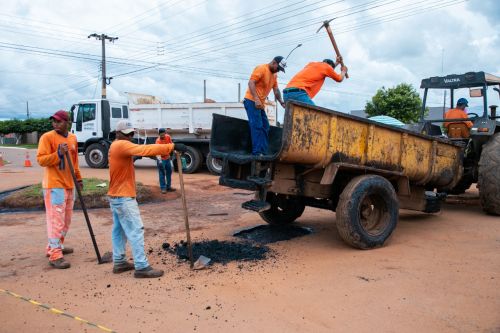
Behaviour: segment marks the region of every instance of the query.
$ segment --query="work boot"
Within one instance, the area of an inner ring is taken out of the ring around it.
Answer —
[[[71,267],[70,263],[64,260],[66,259],[63,258],[59,258],[59,259],[52,261],[49,260],[49,264],[53,267],[59,269],[66,269]]]
[[[174,192],[177,190],[174,188],[169,188],[168,187],[167,192]]]
[[[74,249],[70,247],[66,247],[62,249],[62,254],[64,255],[68,254],[72,254],[74,251]],[[50,257],[50,254],[48,253],[47,252],[46,257]]]
[[[122,263],[114,264],[113,271],[114,274],[118,274],[124,272],[129,271],[134,269],[134,265],[132,263],[128,262],[124,262]]]
[[[166,194],[167,192],[167,190],[163,189],[161,191],[162,194]]]
[[[165,271],[161,270],[154,269],[150,266],[147,267],[139,270],[135,270],[134,275],[135,278],[157,278],[163,276],[164,272]]]

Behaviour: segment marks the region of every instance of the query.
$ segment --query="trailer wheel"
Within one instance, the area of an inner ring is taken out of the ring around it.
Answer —
[[[202,155],[200,151],[198,149],[191,146],[187,146],[187,151],[181,155],[184,157],[186,161],[186,166],[187,167],[183,168],[183,173],[190,174],[195,173],[201,167],[202,163]],[[174,159],[174,170],[177,171],[177,163]]]
[[[500,215],[500,133],[496,133],[483,147],[479,161],[478,182],[479,194],[482,208],[487,214]]]
[[[209,153],[206,158],[206,164],[208,169],[212,174],[216,175],[220,175],[222,171],[222,160],[218,158],[213,158],[210,153]]]
[[[86,148],[85,153],[85,159],[88,166],[92,168],[106,168],[108,165],[108,149],[105,145],[98,143],[93,143]]]
[[[340,197],[336,212],[336,223],[338,231],[342,239],[351,246],[361,249],[368,249],[382,246],[389,237],[395,228],[398,220],[399,210],[399,203],[394,189],[391,183],[383,177],[375,175],[364,175],[356,177],[350,181],[342,193]]]
[[[291,223],[301,216],[304,211],[305,206],[299,198],[292,196],[288,196],[283,194],[279,194],[271,192],[267,192],[266,201],[270,203],[271,207],[270,209],[259,213],[260,217],[265,221],[271,225],[282,226]]]

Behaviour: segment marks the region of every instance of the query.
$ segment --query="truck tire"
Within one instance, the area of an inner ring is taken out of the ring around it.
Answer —
[[[271,204],[271,208],[268,210],[259,213],[260,217],[265,221],[271,225],[278,226],[283,226],[291,223],[301,216],[304,211],[305,206],[299,198],[282,194],[272,193],[274,192],[268,192],[265,200]]]
[[[399,203],[394,189],[391,183],[386,179],[380,176],[374,175],[365,175],[356,177],[350,181],[341,194],[339,200],[336,212],[336,225],[340,236],[345,242],[354,247],[361,249],[369,249],[382,246],[389,237],[395,228],[398,220],[399,212]]]
[[[194,173],[198,171],[202,164],[202,155],[200,151],[198,149],[191,146],[187,146],[187,151],[181,155],[184,157],[186,161],[186,166],[187,167],[183,168],[183,173],[190,174]],[[174,158],[174,170],[177,171],[177,163]]]
[[[222,171],[222,160],[218,158],[213,158],[210,153],[209,153],[206,158],[206,162],[207,168],[210,172],[211,173],[215,175],[220,175]]]
[[[92,168],[106,168],[108,165],[108,148],[106,145],[99,143],[93,143],[86,148],[85,153],[85,159],[88,166]]]
[[[478,182],[479,194],[482,208],[486,213],[494,215],[500,215],[500,133],[496,133],[483,147],[479,161],[478,178]]]

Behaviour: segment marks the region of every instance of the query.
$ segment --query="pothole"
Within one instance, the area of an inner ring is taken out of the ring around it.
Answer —
[[[272,226],[267,224],[265,225],[260,225],[244,229],[233,234],[233,236],[244,239],[253,241],[262,244],[266,244],[293,239],[293,238],[300,237],[311,234],[314,230],[310,228],[292,225],[282,226]]]
[[[211,240],[206,240],[198,242],[193,242],[192,247],[194,261],[202,255],[211,259],[211,263],[220,263],[225,264],[232,261],[254,261],[266,259],[270,249],[265,246],[255,245],[249,242],[238,242]],[[175,255],[180,259],[185,260],[189,260],[188,253],[187,243],[183,241],[176,243],[172,247],[167,243],[163,243],[162,248],[166,251]]]

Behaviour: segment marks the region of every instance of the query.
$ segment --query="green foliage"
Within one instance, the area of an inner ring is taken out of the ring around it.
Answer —
[[[26,133],[30,133],[36,131],[40,134],[50,131],[52,128],[51,121],[47,118],[41,118],[39,119],[30,119],[22,120],[14,119],[10,120],[0,121],[0,134],[18,133],[19,134]]]
[[[386,89],[384,86],[373,96],[371,101],[366,103],[365,110],[366,114],[370,117],[372,116],[385,115],[395,118],[405,123],[413,123],[418,121],[422,103],[419,95],[415,89],[411,84],[401,83],[395,87]]]

